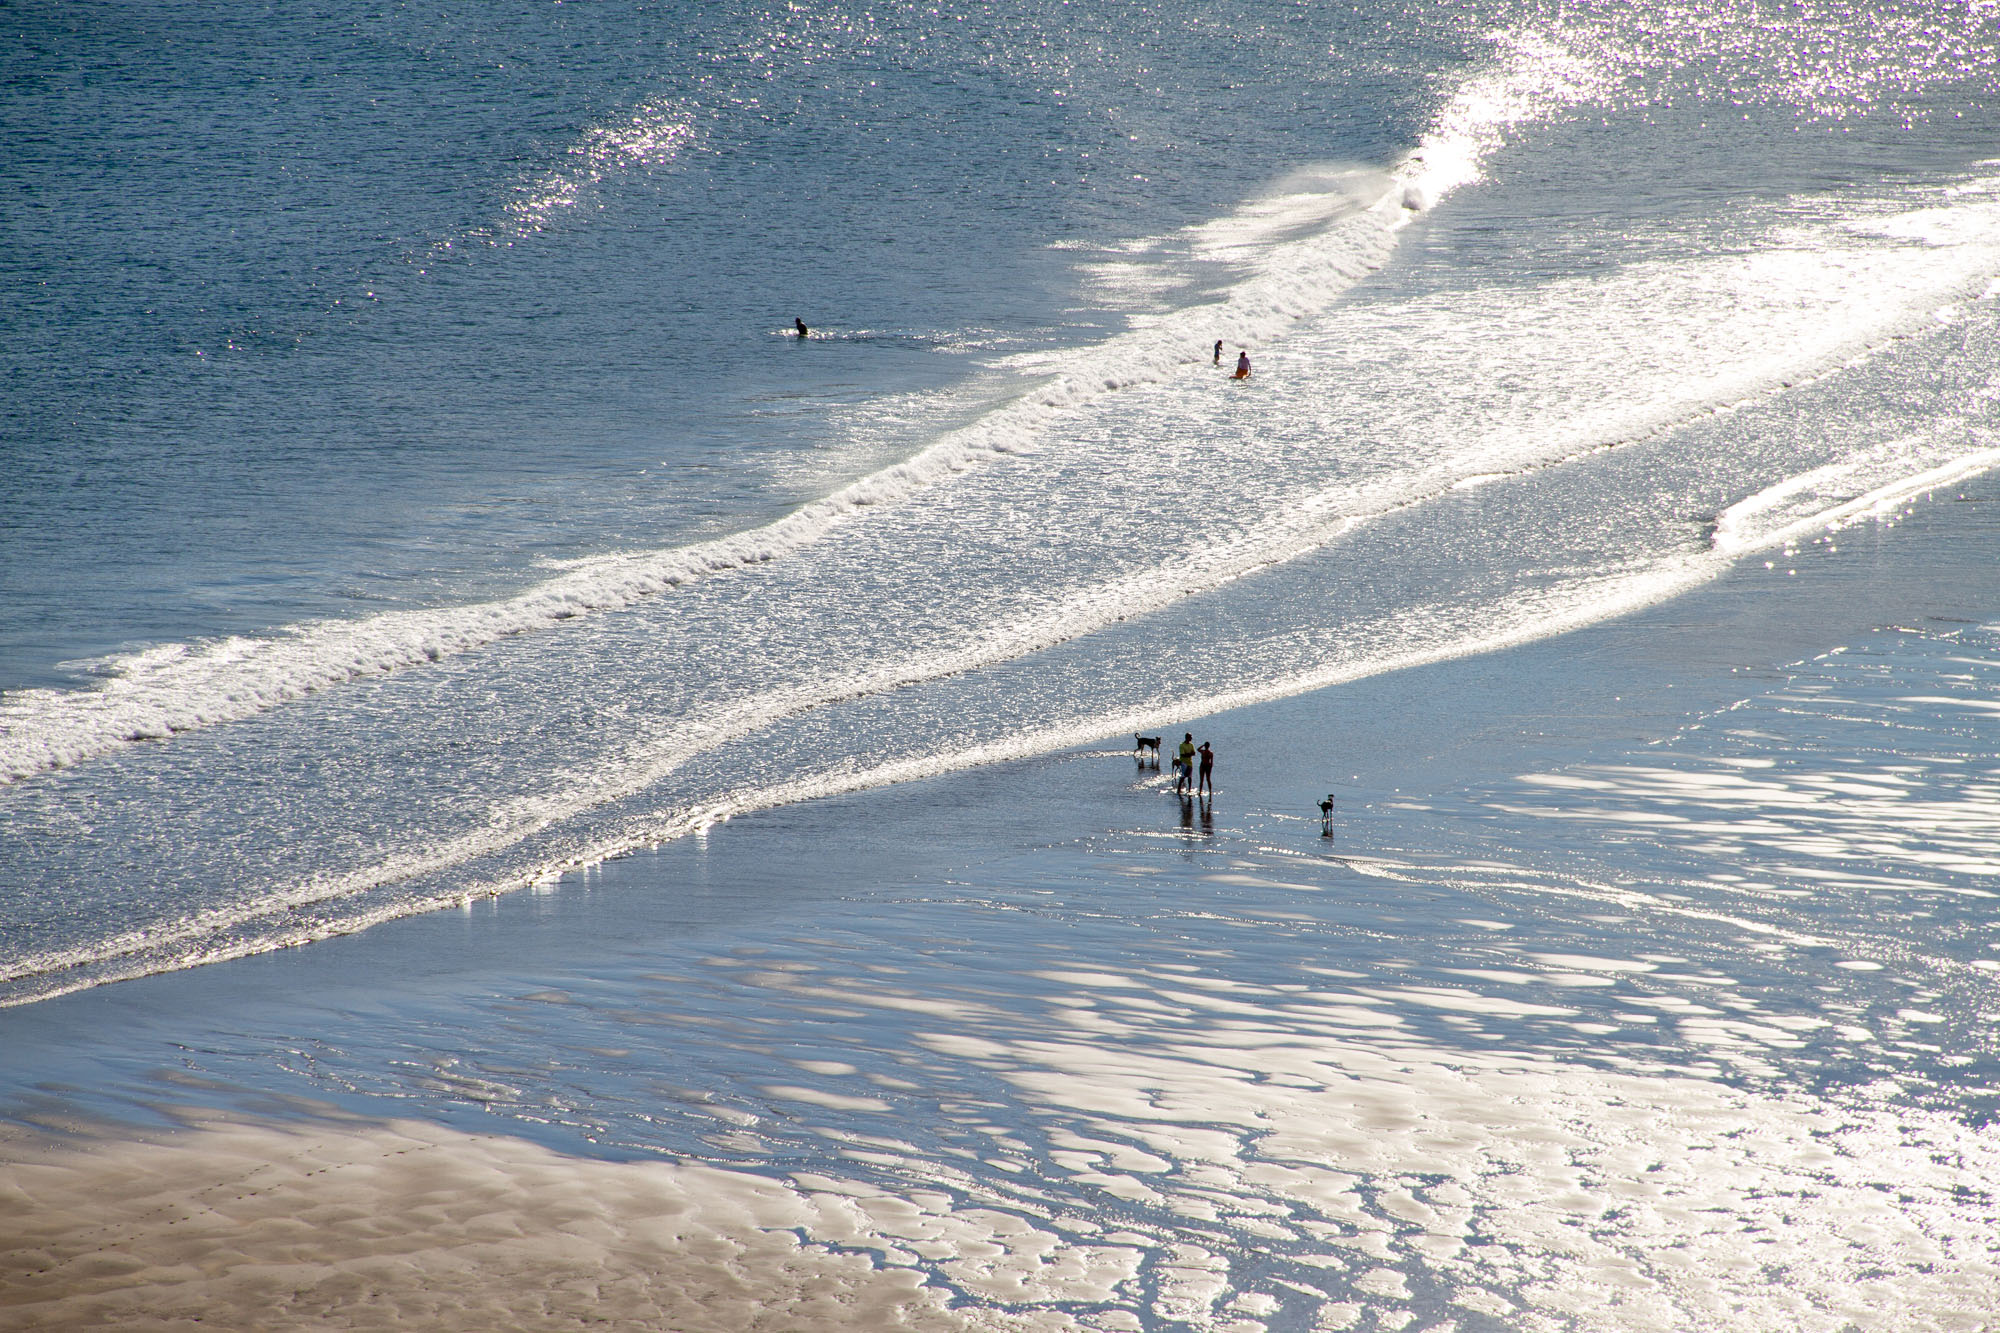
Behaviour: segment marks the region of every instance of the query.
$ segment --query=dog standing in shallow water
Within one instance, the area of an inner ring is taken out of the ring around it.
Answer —
[[[1157,766],[1160,756],[1161,736],[1146,737],[1135,734],[1135,753],[1142,761],[1149,752],[1153,763]]]

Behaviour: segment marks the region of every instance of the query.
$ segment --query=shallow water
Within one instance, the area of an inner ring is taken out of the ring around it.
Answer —
[[[39,1072],[6,1092],[17,1121],[163,1123],[224,1111],[339,1136],[329,1112],[529,1139],[592,1164],[659,1160],[738,1172],[837,1210],[797,1224],[808,1242],[913,1274],[970,1320],[1003,1313],[1040,1327],[1173,1328],[1977,1328],[1992,1288],[1991,998],[2000,956],[1991,929],[1995,630],[1963,619],[1991,590],[1962,576],[1991,536],[1986,484],[1796,553],[1796,570],[1750,564],[1717,586],[1597,629],[1188,722],[1222,752],[1216,799],[1184,805],[1126,751],[1089,749],[752,814],[550,886],[304,950],[85,992],[15,1011],[15,1046]],[[1847,641],[1780,670],[1769,655],[1838,627]],[[1322,837],[1311,792],[1337,793],[1333,837]],[[773,1276],[773,1309],[796,1298]]]
[[[1866,69],[1787,16],[1515,9],[1395,27],[1318,11],[1149,11],[1140,48],[1118,45],[1091,15],[771,12],[754,7],[554,15],[475,32],[445,11],[276,30],[269,59],[232,25],[200,30],[148,67],[91,18],[39,14],[12,106],[55,146],[99,135],[107,176],[86,181],[52,148],[15,169],[51,200],[160,189],[215,218],[154,271],[125,262],[157,230],[61,219],[83,266],[52,287],[32,246],[10,276],[45,339],[26,342],[5,567],[18,590],[0,724],[4,978],[13,1000],[280,947],[528,885],[747,809],[1064,746],[1600,621],[1993,466],[1994,179],[1977,87],[1987,18],[1953,8],[1829,13]],[[380,104],[440,77],[460,90],[461,139],[380,150],[410,123],[404,102],[288,138],[314,106]],[[283,115],[197,97],[184,162],[139,153],[185,62],[196,90],[250,76]],[[1159,115],[1220,89],[1256,112],[1256,154]],[[318,81],[320,47],[370,49],[370,90]],[[270,150],[259,185],[298,211],[228,187],[244,137]],[[789,339],[785,283],[812,273],[815,337]],[[1251,380],[1223,381],[1206,355],[1215,336],[1256,351]],[[170,336],[123,304],[125,286],[181,312]],[[80,367],[100,365],[109,389],[79,415]],[[332,226],[309,267],[295,237]],[[803,239],[794,202],[821,203]]]

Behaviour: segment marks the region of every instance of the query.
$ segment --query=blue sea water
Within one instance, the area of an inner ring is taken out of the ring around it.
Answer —
[[[761,859],[806,883],[783,811],[855,808],[1194,719],[1303,699],[1382,699],[1447,664],[1563,641],[1738,579],[1746,657],[1803,563],[1855,561],[1877,526],[1988,499],[2000,460],[2000,178],[1995,9],[1960,3],[1402,3],[586,4],[11,6],[0,20],[0,364],[0,999],[31,1012],[120,987],[502,898],[578,902],[643,848],[692,885],[722,821],[775,811]],[[1255,1042],[1286,1026],[1284,988],[1352,981],[1340,1004],[1442,1010],[1406,1088],[1456,1098],[1434,1046],[1508,1040],[1526,1063],[1465,1077],[1526,1101],[1539,1063],[1677,1010],[1678,1055],[1615,1055],[1619,1072],[1815,1082],[1769,1050],[1818,983],[1762,945],[1856,963],[1836,980],[1866,990],[1877,958],[1923,950],[1867,913],[1921,896],[1951,954],[1840,1002],[1901,1056],[1827,1055],[1843,1087],[1912,1076],[1951,1114],[1985,1112],[1919,1030],[1943,1022],[1982,1072],[1980,923],[1990,856],[1991,524],[1952,525],[1951,600],[1973,625],[1902,627],[1890,649],[1836,618],[1795,676],[1840,705],[1818,713],[1770,681],[1663,728],[1677,759],[1635,759],[1607,702],[1592,754],[1405,810],[1334,882],[1360,906],[1311,906],[1285,875],[1293,817],[1265,810],[1225,838],[1233,869],[1162,870],[1151,834],[1107,830],[1058,865],[1006,861],[962,925],[987,946],[1053,952],[1016,931],[1051,884],[1105,892],[1063,971],[1062,1014],[1123,960],[1267,1005]],[[781,1026],[794,998],[775,982],[704,992],[700,945],[652,975],[619,960],[611,1000],[545,1041],[587,1047],[624,1001]],[[657,1126],[618,1078],[577,1074],[551,1141],[691,1154],[708,1130]],[[450,1100],[406,1069],[402,1027],[301,1062],[316,1094]],[[938,1042],[960,1076],[1036,1086],[1077,1056]],[[1165,928],[1129,889],[1140,867],[1185,891],[1234,884],[1222,916]],[[1309,1328],[1302,1258],[1229,1317]],[[1848,825],[1784,828],[1783,811],[1870,764]],[[1245,920],[1293,920],[1303,937],[1244,954],[1282,983],[1214,964]],[[1978,1310],[1920,1284],[1896,1288],[1900,1327],[1943,1327]],[[1672,983],[1623,1007],[1520,999],[1509,986],[1609,989]],[[1978,1238],[1930,1180],[1921,1216],[1954,1263]],[[928,901],[884,948],[910,970],[954,912]],[[1661,1306],[1660,1327],[1728,1327],[1728,1288]],[[817,969],[853,947],[831,907],[830,943],[737,940]],[[543,1076],[481,1077],[481,1105],[541,1105]],[[1521,1275],[1479,1280],[1555,1328],[1565,1316]],[[1375,734],[1410,766],[1434,744],[1388,707]],[[938,835],[926,820],[892,849],[856,849],[844,883]],[[1117,1104],[1176,1074],[1163,1061],[1109,1077]],[[756,1059],[696,1041],[664,1077]],[[1557,1093],[1599,1111],[1638,1093],[1586,1079]],[[1749,1010],[1685,998],[1754,973]],[[1422,1309],[1465,1321],[1500,1317],[1454,1289]],[[1394,1169],[1463,1180],[1479,1172],[1409,1150]],[[1821,918],[1787,903],[1832,885],[1857,893]],[[946,1003],[943,976],[897,983],[913,1008]],[[1154,1301],[1143,1327],[1222,1320]],[[1413,883],[1431,906],[1408,915],[1377,888]],[[1845,676],[1839,651],[1867,651],[1885,679]],[[1804,1167],[1748,1179],[1752,1190],[1799,1190]],[[1174,1207],[1129,1223],[1175,1244]],[[1707,744],[1730,706],[1761,723]],[[1539,938],[1499,960],[1481,931]],[[1662,679],[1684,666],[1672,634],[1656,638]],[[780,918],[814,906],[763,886]],[[1749,809],[1711,828],[1687,809]],[[1333,1041],[1371,1028],[1347,1008]]]
[[[925,440],[891,405],[963,382],[1011,350],[1076,347],[1125,320],[1075,291],[1073,252],[1202,221],[1327,153],[1385,164],[1416,139],[1427,92],[1367,76],[1385,95],[1307,114],[1346,19],[1298,12],[1075,14],[1031,4],[963,14],[758,5],[197,8],[142,5],[14,7],[8,54],[8,529],[5,685],[78,684],[77,663],[147,646],[271,632],[305,620],[447,604],[534,581],[540,560],[660,547],[755,525]],[[1418,45],[1425,64],[1473,57],[1479,35],[1445,28]],[[1230,52],[1257,42],[1254,84],[1230,90]],[[806,349],[782,341],[796,315],[823,331]],[[1341,57],[1369,74],[1386,52]]]
[[[8,56],[7,403],[0,663],[8,976],[21,994],[257,949],[530,883],[742,810],[864,782],[1119,733],[1203,701],[1265,697],[1578,624],[1654,600],[1819,522],[1990,467],[1995,193],[1984,10],[1923,6],[1654,13],[1649,7],[994,6],[971,10],[549,5],[502,11],[23,7]],[[1157,611],[1219,593],[1228,646],[1189,662],[1135,648]],[[1474,538],[1452,496],[1502,478],[1517,509]],[[1253,352],[1257,375],[1234,385],[1211,365],[1213,340]],[[889,722],[874,711],[916,688],[937,699]]]

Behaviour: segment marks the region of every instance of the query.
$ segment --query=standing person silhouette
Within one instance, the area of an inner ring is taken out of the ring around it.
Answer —
[[[1197,792],[1213,795],[1212,773],[1214,761],[1214,753],[1209,742],[1205,740],[1198,748],[1200,759]]]
[[[1222,339],[1217,339],[1214,344],[1213,353],[1213,364],[1219,366],[1224,344]]]
[[[1193,778],[1193,762],[1196,750],[1191,733],[1186,733],[1177,750],[1175,764],[1177,775],[1175,791],[1178,795],[1187,793]]]

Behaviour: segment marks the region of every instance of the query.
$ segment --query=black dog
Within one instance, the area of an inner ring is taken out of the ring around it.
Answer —
[[[1160,755],[1161,736],[1146,737],[1135,734],[1135,752],[1142,756],[1149,750],[1156,764]]]

